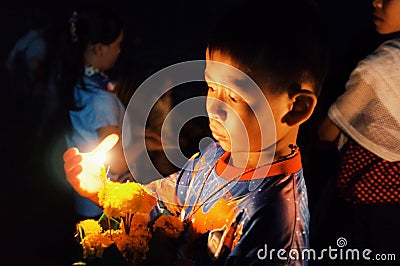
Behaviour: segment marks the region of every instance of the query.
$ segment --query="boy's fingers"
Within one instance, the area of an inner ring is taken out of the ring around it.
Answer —
[[[66,173],[70,171],[82,162],[83,158],[81,154],[76,154],[78,155],[74,155],[70,157],[69,158],[69,159],[64,162],[64,169]],[[80,166],[81,168],[83,167],[81,166]]]
[[[66,171],[66,177],[68,181],[69,182],[70,182],[73,187],[76,187],[74,186],[79,185],[79,179],[77,177],[82,171],[83,169],[81,165],[74,165],[76,166],[72,168],[68,170],[70,171]]]
[[[70,159],[74,156],[78,154],[79,154],[79,150],[75,147],[73,147],[68,149],[64,152],[63,156],[63,160],[66,161],[68,161]]]
[[[99,152],[104,153],[105,153],[112,149],[118,141],[119,137],[117,134],[110,134],[101,141],[98,145],[92,152],[95,153]]]

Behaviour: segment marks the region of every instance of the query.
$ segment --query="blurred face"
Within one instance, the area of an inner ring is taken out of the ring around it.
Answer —
[[[374,12],[374,24],[375,22],[377,32],[381,34],[388,34],[400,31],[400,0],[373,0]]]
[[[116,60],[117,60],[121,50],[121,44],[123,40],[123,33],[122,31],[115,41],[109,44],[101,44],[101,60],[102,70],[107,70],[112,68],[115,64]]]
[[[266,96],[245,74],[234,67],[236,65],[230,57],[217,51],[210,55],[207,49],[205,76],[206,81],[209,86],[206,105],[210,128],[214,138],[219,141],[222,147],[225,151],[236,152],[256,152],[275,144],[275,134],[276,130],[273,116],[270,107],[274,109],[278,113],[280,112],[279,101],[279,97],[274,97],[267,101]]]

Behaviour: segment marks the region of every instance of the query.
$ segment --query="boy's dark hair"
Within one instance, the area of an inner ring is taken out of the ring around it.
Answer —
[[[302,83],[310,84],[318,96],[328,69],[328,52],[326,32],[318,9],[314,2],[303,0],[251,0],[235,7],[218,22],[210,35],[207,44],[210,54],[214,51],[220,51],[232,57],[238,68],[249,76],[262,88],[267,88],[270,93],[281,93],[286,91],[292,93],[301,88]]]

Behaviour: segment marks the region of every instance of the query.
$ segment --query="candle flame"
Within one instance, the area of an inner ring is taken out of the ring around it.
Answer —
[[[98,145],[91,153],[101,154],[105,154],[114,147],[117,142],[118,142],[119,136],[116,134],[110,134],[101,141]]]

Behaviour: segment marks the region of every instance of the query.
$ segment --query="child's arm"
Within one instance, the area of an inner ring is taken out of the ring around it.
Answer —
[[[334,123],[332,121],[327,115],[322,121],[319,127],[318,128],[318,136],[321,141],[325,141],[332,142],[336,141],[339,136],[341,132],[340,128]]]
[[[351,74],[349,79],[346,85],[346,89],[344,93],[338,97],[328,111],[328,115],[323,120],[319,126],[318,131],[319,140],[332,142],[336,141],[342,131],[348,134],[348,129],[354,127],[354,120],[358,119],[359,115],[366,111],[369,105],[374,101],[375,93],[373,86],[369,84],[376,78],[376,74],[372,71],[367,63],[361,63]]]
[[[152,191],[157,200],[160,211],[167,210],[171,213],[176,215],[180,214],[182,208],[182,204],[176,193],[176,186],[178,177],[178,173],[174,173],[167,177],[160,179],[154,181],[146,185],[145,186]]]
[[[157,198],[158,201],[161,208],[166,209],[170,212],[176,215],[180,214],[184,206],[188,190],[193,177],[193,172],[197,162],[199,158],[200,153],[196,153],[187,161],[180,171],[176,172],[165,178],[159,179],[152,182],[146,185],[145,186],[151,190]]]

